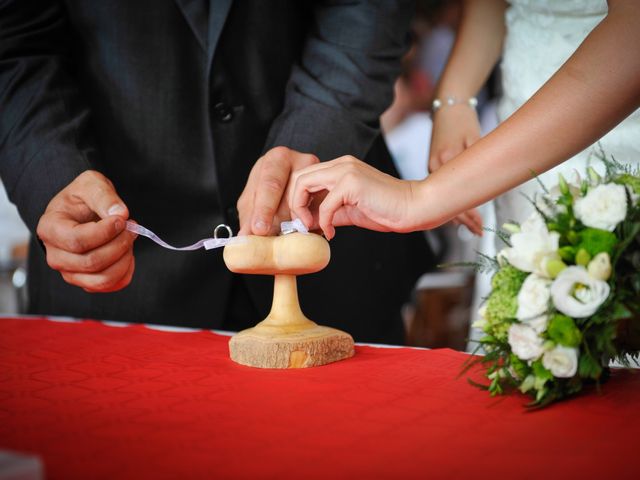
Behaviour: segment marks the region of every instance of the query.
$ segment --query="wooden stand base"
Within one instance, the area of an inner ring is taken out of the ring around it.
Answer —
[[[239,333],[232,338],[229,345],[231,360],[243,365],[262,368],[302,368],[318,366],[349,358],[354,355],[354,341],[350,335],[340,330],[308,323],[315,325],[297,332],[277,333],[268,328],[262,328],[262,324]]]
[[[271,311],[267,318],[254,327],[243,331],[232,337],[229,344],[231,360],[243,365],[262,368],[303,368],[323,365],[354,356],[354,341],[350,335],[337,329],[318,325],[305,317],[299,307],[296,284],[296,277],[292,275],[276,275],[274,285],[274,299]]]

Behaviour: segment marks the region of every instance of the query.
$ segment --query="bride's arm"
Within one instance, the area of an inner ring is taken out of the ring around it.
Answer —
[[[532,171],[541,173],[563,162],[599,139],[635,110],[640,104],[640,1],[610,0],[608,15],[587,37],[578,49],[547,83],[527,102],[493,132],[450,161],[418,186],[416,194],[420,208],[414,209],[424,216],[415,221],[425,227],[432,227],[446,221],[459,212],[480,204],[530,179]]]
[[[292,177],[289,201],[292,212],[310,226],[320,225],[329,236],[333,236],[333,226],[353,224],[376,230],[408,231],[435,227],[449,220],[457,214],[482,203],[531,178],[531,171],[541,173],[573,156],[600,138],[640,106],[640,1],[610,0],[608,15],[588,36],[578,49],[558,71],[533,97],[489,135],[483,138],[421,182],[402,182],[349,157],[302,170]],[[329,193],[316,212],[309,210],[311,194],[327,189]]]

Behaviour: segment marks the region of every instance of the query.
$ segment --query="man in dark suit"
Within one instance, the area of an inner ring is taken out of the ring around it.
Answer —
[[[287,212],[281,201],[290,172],[314,162],[349,154],[366,158],[376,167],[393,173],[393,167],[379,133],[378,116],[390,104],[411,14],[411,1],[375,1],[143,0],[5,0],[0,3],[0,175],[27,225],[41,239],[32,241],[29,262],[29,293],[31,313],[61,315],[210,328],[240,329],[253,325],[267,313],[272,289],[268,278],[234,276],[226,270],[218,252],[172,253],[123,229],[128,217],[150,228],[171,244],[184,245],[211,234],[213,227],[224,222],[245,233],[273,234]],[[431,266],[430,252],[420,235],[397,235],[345,230],[332,243],[332,262],[324,272],[299,279],[302,307],[311,319],[349,331],[360,341],[402,342],[402,331],[398,311],[417,275]]]

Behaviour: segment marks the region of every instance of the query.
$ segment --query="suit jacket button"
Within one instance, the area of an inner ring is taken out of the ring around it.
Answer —
[[[231,107],[225,103],[220,102],[216,104],[213,108],[213,110],[216,120],[221,123],[226,123],[230,122],[233,118],[233,111]]]

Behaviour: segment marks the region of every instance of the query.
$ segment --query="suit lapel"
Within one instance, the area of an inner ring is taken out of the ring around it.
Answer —
[[[207,36],[208,24],[209,0],[175,0],[180,10],[184,16],[189,26],[196,37],[200,45],[205,52],[207,51]]]
[[[211,0],[209,11],[209,23],[207,49],[208,61],[208,70],[210,73],[213,58],[215,51],[232,3],[232,0]]]

